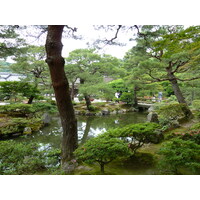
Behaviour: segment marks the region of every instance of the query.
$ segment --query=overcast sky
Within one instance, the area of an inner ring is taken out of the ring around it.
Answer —
[[[101,29],[96,31],[93,25],[78,25],[74,26],[72,25],[68,25],[71,27],[76,27],[78,32],[74,32],[76,36],[80,36],[83,38],[81,39],[76,40],[70,37],[67,37],[68,34],[65,32],[62,39],[63,47],[62,56],[64,57],[68,57],[69,53],[70,52],[76,49],[83,48],[95,47],[92,44],[98,39],[108,39],[108,40],[114,37],[116,32],[114,29],[113,31],[109,30]],[[97,52],[102,53],[109,54],[118,58],[123,58],[126,52],[134,46],[135,42],[133,41],[129,41],[130,38],[133,38],[133,34],[135,33],[135,30],[127,30],[121,31],[121,29],[116,40],[113,41],[119,42],[125,44],[122,46],[114,45],[110,45],[100,44],[100,47],[103,47]],[[28,42],[32,45],[45,45],[46,35],[46,33],[40,36],[40,37],[37,41],[36,37],[41,33],[41,30],[34,30],[32,26],[28,28],[29,29],[23,30],[22,37],[26,38]],[[29,36],[31,35],[35,37],[31,37]],[[66,27],[65,30],[67,30]],[[118,27],[117,25],[116,28]]]

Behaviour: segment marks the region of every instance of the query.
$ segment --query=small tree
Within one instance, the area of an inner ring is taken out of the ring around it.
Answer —
[[[39,93],[40,93],[38,89],[28,83],[15,81],[9,82],[11,81],[4,81],[6,82],[1,82],[0,85],[1,98],[3,99],[5,98],[12,99],[16,102],[18,97],[20,96],[23,97],[27,97],[29,99],[28,103],[31,104],[33,99],[34,98],[38,97]]]
[[[194,141],[188,140],[184,140],[176,138],[172,140],[165,143],[162,147],[159,152],[162,156],[160,161],[160,165],[161,169],[166,171],[167,170],[171,173],[175,174],[179,174],[179,169],[182,168],[187,168],[195,172],[200,169],[200,145],[196,144]]]
[[[74,152],[76,157],[80,160],[85,162],[89,164],[96,162],[100,165],[102,175],[103,173],[104,175],[104,166],[112,161],[118,157],[126,156],[130,156],[131,154],[127,145],[125,142],[119,139],[115,138],[100,137],[96,137],[89,140],[82,146],[81,146]]]
[[[128,125],[122,128],[118,128],[110,130],[101,135],[103,137],[108,136],[106,137],[113,138],[122,138],[129,143],[128,145],[130,149],[131,149],[133,153],[137,153],[135,152],[146,143],[158,143],[163,139],[163,135],[161,131],[160,130],[161,126],[155,123],[146,122],[148,123],[141,123]]]

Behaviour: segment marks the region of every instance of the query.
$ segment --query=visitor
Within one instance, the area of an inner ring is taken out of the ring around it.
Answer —
[[[158,102],[161,102],[162,100],[162,92],[159,92],[158,95]]]

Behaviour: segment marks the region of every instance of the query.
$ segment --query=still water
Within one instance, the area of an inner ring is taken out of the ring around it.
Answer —
[[[90,138],[94,137],[103,132],[107,131],[108,129],[113,128],[122,127],[126,125],[136,123],[145,122],[147,118],[147,113],[133,112],[130,113],[113,115],[103,116],[77,116],[78,122],[78,137],[79,143],[83,143]],[[22,136],[15,139],[18,140],[23,141],[23,140],[31,142],[37,142],[49,147],[50,146],[60,148],[61,140],[61,135],[62,131],[61,124],[59,117],[52,117],[52,121],[50,125],[35,133],[31,135],[26,136]]]

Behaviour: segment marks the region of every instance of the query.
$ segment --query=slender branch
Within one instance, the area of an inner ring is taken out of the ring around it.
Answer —
[[[180,67],[183,66],[189,62],[189,60],[185,61],[182,62],[180,60],[179,63],[176,67],[172,72],[173,73],[177,72]],[[174,64],[173,62],[172,65],[176,65],[178,62],[177,60]]]
[[[119,31],[122,27],[122,25],[118,25],[118,28],[117,29],[114,37],[108,40],[106,38],[105,42],[108,44],[110,44],[114,41],[113,40],[117,39]]]
[[[193,80],[200,79],[200,76],[197,76],[199,77],[195,77],[190,79],[184,79],[176,78],[177,80],[182,81],[189,81]]]

